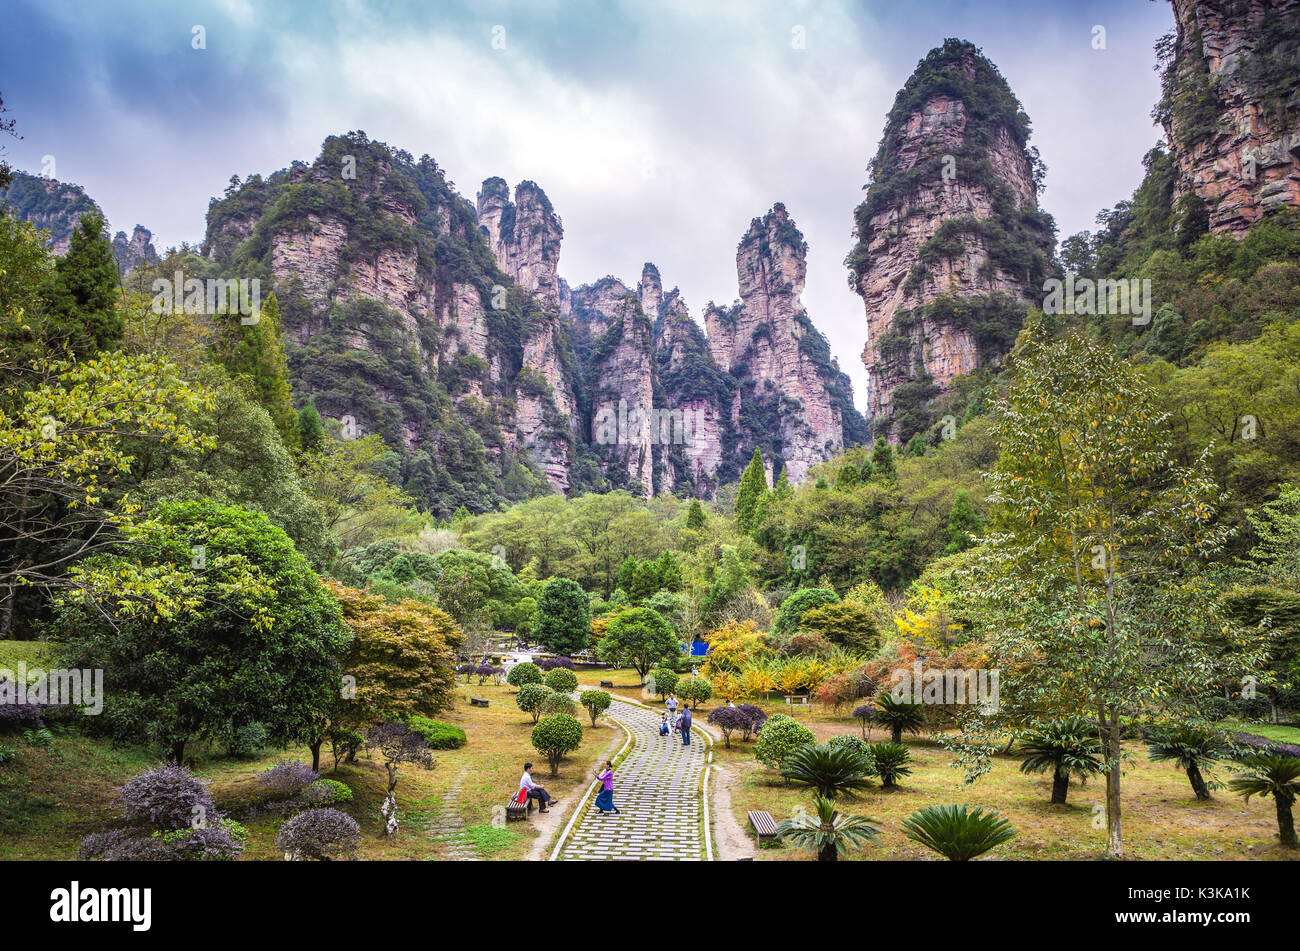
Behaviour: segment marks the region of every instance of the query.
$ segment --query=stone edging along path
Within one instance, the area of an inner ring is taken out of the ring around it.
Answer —
[[[713,860],[713,848],[706,790],[712,755],[712,737],[701,727],[692,728],[692,745],[683,745],[679,734],[659,737],[660,711],[616,697],[604,718],[618,724],[628,734],[628,740],[615,758],[615,804],[621,811],[617,815],[600,815],[593,802],[600,782],[591,782],[551,853],[551,860]]]

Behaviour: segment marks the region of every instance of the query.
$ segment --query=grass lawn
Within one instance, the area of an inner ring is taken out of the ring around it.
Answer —
[[[1300,745],[1300,726],[1252,722],[1231,721],[1225,720],[1221,724],[1224,728],[1234,732],[1239,732],[1251,734],[1270,740]]]
[[[458,776],[461,782],[457,808],[480,858],[507,859],[524,857],[538,834],[535,819],[498,828],[491,825],[494,807],[501,806],[516,789],[525,759],[540,763],[534,774],[557,797],[576,797],[590,780],[589,766],[613,740],[625,738],[621,729],[603,723],[593,730],[584,711],[579,711],[584,730],[583,744],[562,763],[558,777],[550,777],[545,761],[531,747],[532,718],[514,707],[512,687],[492,685],[457,686],[458,706],[440,717],[465,729],[468,743],[460,750],[436,752],[433,771],[403,767],[397,791],[401,831],[392,839],[383,838],[379,808],[387,781],[382,761],[362,757],[333,771],[327,748],[322,753],[322,775],[346,783],[353,791],[355,800],[340,807],[361,822],[363,859],[437,859],[450,847],[428,839],[432,820],[447,790]],[[158,761],[157,753],[143,748],[115,748],[106,740],[88,738],[69,728],[57,727],[55,741],[47,750],[31,746],[15,735],[0,738],[20,755],[0,769],[0,859],[72,859],[81,838],[112,823],[117,814],[112,799],[122,782]],[[282,757],[311,761],[306,748],[291,749],[253,759],[215,758],[196,747],[196,771],[210,782],[219,807],[229,809],[256,789],[256,775]],[[273,844],[284,817],[270,816],[245,821],[250,835],[244,858],[280,859]],[[491,700],[487,709],[468,705],[470,694]]]
[[[48,644],[39,641],[0,640],[0,669],[16,670],[17,664],[24,660],[29,668],[41,668],[47,666],[51,660]]]

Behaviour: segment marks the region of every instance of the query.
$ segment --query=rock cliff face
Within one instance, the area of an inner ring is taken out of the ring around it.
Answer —
[[[1164,65],[1163,97],[1154,114],[1163,124],[1178,171],[1176,191],[1180,199],[1202,203],[1210,231],[1240,236],[1272,208],[1300,205],[1300,0],[1171,0],[1176,22],[1176,32],[1157,48]]]
[[[557,274],[564,227],[538,185],[487,178],[472,205],[456,193],[437,165],[353,133],[327,139],[316,161],[234,184],[210,209],[205,254],[230,274],[254,266],[270,268],[280,300],[296,400],[312,399],[326,418],[353,417],[362,433],[380,433],[400,452],[405,487],[441,515],[463,505],[475,511],[546,489],[571,492],[626,488],[647,495],[673,492],[710,497],[723,482],[737,478],[755,445],[788,467],[794,482],[845,442],[847,430],[866,438],[847,386],[800,304],[806,247],[781,205],[756,223],[738,255],[742,301],[734,308],[738,329],[724,329],[726,362],[720,366],[676,288],[666,291],[657,268],[647,263],[635,287],[611,276],[573,289]]]
[[[709,346],[716,365],[734,377],[738,386],[730,408],[733,425],[740,426],[743,418],[765,418],[762,428],[767,429],[793,483],[802,482],[811,466],[844,447],[844,380],[831,360],[825,338],[814,328],[802,304],[801,295],[805,283],[807,244],[780,202],[762,218],[753,220],[736,253],[741,304],[726,310],[714,306],[705,314]],[[753,403],[754,412],[744,413],[746,402]]]
[[[1036,200],[1041,167],[1035,151],[1026,147],[1028,119],[997,69],[969,43],[950,39],[923,59],[894,101],[871,172],[867,197],[855,212],[857,244],[848,259],[852,282],[865,305],[868,341],[862,358],[870,373],[869,412],[893,438],[906,438],[925,427],[925,403],[946,389],[953,378],[999,361],[1014,339],[1023,308],[1016,303],[1040,297],[1054,242],[1052,218],[1038,211]]]

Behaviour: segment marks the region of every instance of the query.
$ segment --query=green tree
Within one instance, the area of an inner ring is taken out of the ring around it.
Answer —
[[[688,508],[686,523],[686,527],[692,529],[700,529],[704,527],[706,518],[703,507],[698,498],[693,498]]]
[[[67,635],[61,647],[67,666],[105,669],[105,718],[120,739],[161,745],[178,765],[189,740],[214,734],[217,729],[261,723],[276,743],[293,739],[308,730],[314,712],[327,706],[340,689],[340,666],[337,659],[352,639],[335,602],[284,533],[262,515],[208,501],[161,502],[150,518],[130,527],[127,553],[92,557],[77,569],[83,593],[62,597],[56,622]],[[175,595],[167,600],[151,596],[151,588],[160,584]]]
[[[784,599],[778,612],[773,629],[776,634],[792,634],[798,627],[805,612],[824,606],[839,603],[839,598],[833,590],[826,588],[802,588]]]
[[[572,655],[585,649],[590,640],[591,630],[590,598],[578,583],[568,578],[551,578],[543,586],[537,601],[537,610],[532,629],[532,636],[544,647],[559,654]]]
[[[297,428],[298,432],[298,444],[303,451],[310,452],[319,452],[325,444],[326,435],[321,417],[313,402],[309,401],[301,408],[298,414]]]
[[[598,647],[598,655],[607,662],[624,664],[636,670],[643,685],[647,673],[664,658],[679,656],[680,652],[676,637],[665,621],[653,609],[643,608],[624,608],[614,614]]]
[[[256,322],[247,324],[233,316],[224,317],[217,347],[221,361],[233,375],[245,377],[250,381],[257,400],[268,411],[285,446],[292,450],[299,446],[298,418],[292,408],[287,362],[280,337],[281,327],[279,304],[273,292],[261,306]]]
[[[948,543],[943,551],[944,555],[954,554],[968,549],[976,543],[972,536],[977,536],[982,529],[982,521],[977,513],[968,493],[965,489],[958,489],[954,496],[953,506],[950,510],[946,530]]]
[[[82,215],[71,237],[69,251],[56,262],[53,277],[48,289],[50,323],[46,331],[47,342],[83,357],[100,350],[114,349],[121,340],[123,329],[122,315],[116,304],[119,288],[117,267],[102,216],[93,212]]]
[[[755,516],[758,505],[768,494],[766,478],[761,451],[756,447],[749,463],[742,474],[735,506],[737,524],[741,530],[748,533],[755,528]]]
[[[558,775],[560,762],[566,754],[578,748],[582,742],[583,731],[579,722],[575,717],[561,713],[544,717],[534,728],[531,737],[532,745],[537,752],[547,758],[552,776]]]
[[[1021,736],[1021,751],[1025,757],[1019,769],[1025,774],[1051,772],[1053,779],[1051,803],[1063,804],[1067,801],[1069,781],[1072,774],[1085,780],[1102,772],[1104,765],[1100,757],[1101,746],[1095,722],[1081,716],[1073,716],[1041,724]]]
[[[586,690],[581,693],[579,699],[582,706],[586,708],[590,716],[593,729],[597,724],[597,718],[612,705],[612,695],[602,690]]]
[[[1250,754],[1241,761],[1248,771],[1229,780],[1229,786],[1248,801],[1253,796],[1270,797],[1274,798],[1280,840],[1284,846],[1295,848],[1298,844],[1293,815],[1293,806],[1300,793],[1300,758],[1265,751]]]
[[[897,471],[894,450],[884,437],[879,437],[876,442],[871,455],[871,477],[887,482],[893,482],[897,480]]]
[[[799,623],[800,628],[821,635],[833,644],[868,655],[874,655],[880,644],[880,633],[875,616],[870,609],[858,602],[844,602],[827,604],[804,612]]]
[[[1202,470],[1177,465],[1149,383],[1109,348],[1072,329],[1053,337],[1041,321],[1031,319],[1012,356],[1013,383],[995,409],[994,431],[1002,448],[992,479],[996,532],[988,538],[972,573],[974,590],[998,615],[989,644],[990,665],[1003,671],[998,711],[979,722],[969,713],[960,718],[971,735],[986,737],[966,747],[973,776],[987,766],[988,730],[1021,728],[1053,709],[1087,710],[1096,717],[1106,769],[1107,848],[1112,857],[1123,855],[1120,763],[1127,718],[1156,716],[1167,706],[1196,699],[1235,673],[1260,669],[1263,643],[1221,615],[1207,563],[1222,547],[1227,530],[1213,521],[1218,490]]]

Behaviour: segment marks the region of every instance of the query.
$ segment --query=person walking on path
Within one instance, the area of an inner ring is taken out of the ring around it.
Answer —
[[[690,745],[690,735],[692,716],[689,707],[685,707],[682,712],[680,719],[680,728],[683,739],[683,745]]]
[[[536,784],[531,776],[532,762],[526,762],[520,782],[520,792],[525,794],[523,799],[531,798],[539,801],[539,814],[548,812],[548,807],[559,801],[554,799],[544,788]]]
[[[602,782],[602,791],[596,796],[595,805],[601,814],[605,815],[621,812],[614,804],[613,795],[613,787],[614,773],[611,761],[606,761],[604,770],[598,774],[597,778]]]

